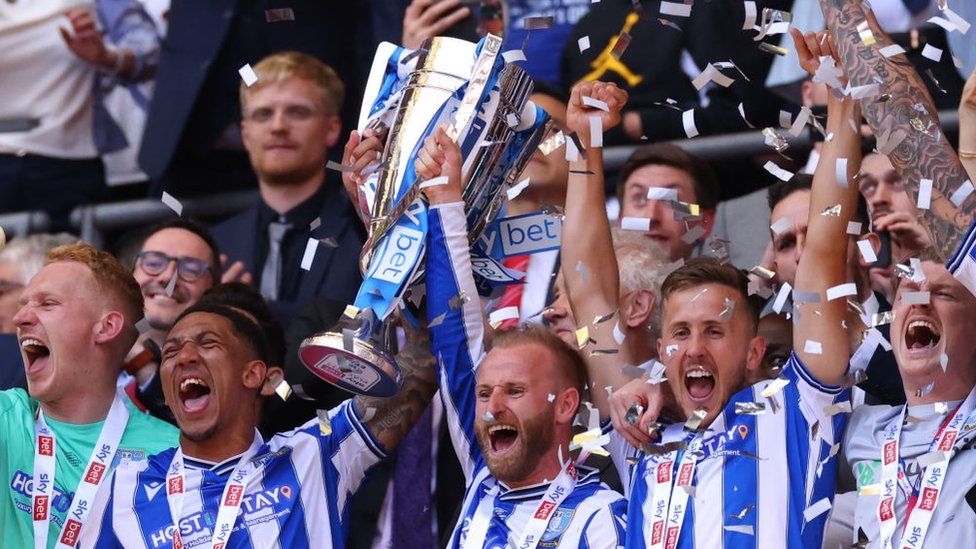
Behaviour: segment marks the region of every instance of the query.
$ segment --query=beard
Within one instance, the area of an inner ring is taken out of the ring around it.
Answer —
[[[489,424],[478,418],[476,424],[476,435],[489,470],[496,479],[502,482],[511,483],[521,481],[533,472],[540,461],[544,459],[554,440],[554,411],[552,407],[547,407],[545,412],[520,422],[518,426],[519,431],[514,448],[503,456],[495,456],[490,453],[491,443],[488,433]]]
[[[321,170],[318,164],[296,165],[286,169],[280,169],[268,171],[262,171],[258,174],[259,180],[271,187],[282,187],[297,186],[306,183]]]

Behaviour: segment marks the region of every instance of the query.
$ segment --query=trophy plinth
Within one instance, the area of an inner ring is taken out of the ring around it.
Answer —
[[[335,332],[322,332],[304,340],[299,351],[301,360],[311,372],[323,380],[355,394],[377,397],[389,397],[397,393],[400,383],[400,372],[393,357],[383,350],[384,346],[372,341],[358,338],[352,338],[350,351],[344,348],[343,334]]]

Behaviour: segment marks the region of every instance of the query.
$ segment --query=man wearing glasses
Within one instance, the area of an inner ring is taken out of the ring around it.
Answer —
[[[281,324],[287,326],[301,304],[318,296],[347,303],[352,301],[360,284],[358,256],[362,246],[361,223],[356,219],[348,200],[338,186],[326,183],[327,150],[338,143],[341,131],[339,114],[344,94],[343,84],[333,70],[313,57],[295,51],[272,54],[252,67],[258,79],[250,85],[242,84],[240,90],[242,112],[241,131],[244,145],[259,182],[260,200],[255,206],[213,228],[214,237],[232,261],[242,261],[245,269],[254,276],[254,284],[268,301]]]
[[[200,299],[204,292],[221,281],[220,258],[216,243],[205,227],[195,222],[175,217],[150,229],[133,266],[133,275],[138,283],[144,300],[145,320],[141,326],[139,339],[127,358],[125,371],[136,378],[136,391],[138,398],[153,415],[172,422],[172,413],[165,405],[157,373],[161,345],[177,317]]]

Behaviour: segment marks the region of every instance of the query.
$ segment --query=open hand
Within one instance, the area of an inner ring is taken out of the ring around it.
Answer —
[[[621,111],[628,101],[628,92],[619,88],[616,84],[597,81],[578,82],[573,88],[567,109],[566,122],[569,129],[576,133],[584,147],[589,147],[591,142],[590,129],[590,117],[597,116],[601,119],[602,131],[606,131],[620,123],[621,117]],[[607,111],[584,103],[584,97],[588,97],[606,103]]]
[[[810,32],[804,33],[794,27],[789,29],[798,55],[801,68],[812,76],[819,69],[821,62],[821,57],[828,56],[832,57],[837,67],[841,67],[840,59],[837,48],[829,31],[825,30],[816,33]]]
[[[460,0],[413,0],[407,8],[404,15],[402,45],[407,49],[418,49],[427,38],[438,36],[471,14],[471,10],[467,7],[461,5]]]

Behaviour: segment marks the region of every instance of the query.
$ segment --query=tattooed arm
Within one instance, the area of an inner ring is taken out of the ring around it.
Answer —
[[[948,198],[968,180],[966,174],[955,152],[942,134],[934,105],[922,79],[902,54],[886,58],[878,50],[894,43],[880,28],[873,16],[858,0],[820,0],[827,24],[838,47],[843,67],[853,87],[881,82],[881,92],[891,96],[887,101],[878,101],[876,97],[862,100],[863,114],[879,140],[879,150],[886,153],[906,183],[905,188],[912,200],[916,202],[920,179],[932,179],[931,208],[919,210],[921,221],[929,231],[933,249],[923,251],[925,257],[944,261],[953,254],[972,221],[973,196],[958,208]],[[862,40],[857,26],[866,21],[877,43],[868,46]],[[906,136],[898,144],[899,134]]]
[[[406,321],[402,323],[406,334],[406,345],[396,357],[397,363],[400,367],[403,381],[399,392],[392,397],[386,398],[358,396],[353,400],[360,417],[369,418],[364,423],[388,452],[394,450],[407,434],[428,406],[437,389],[436,370],[435,360],[430,351],[430,340],[426,329],[412,329]]]

